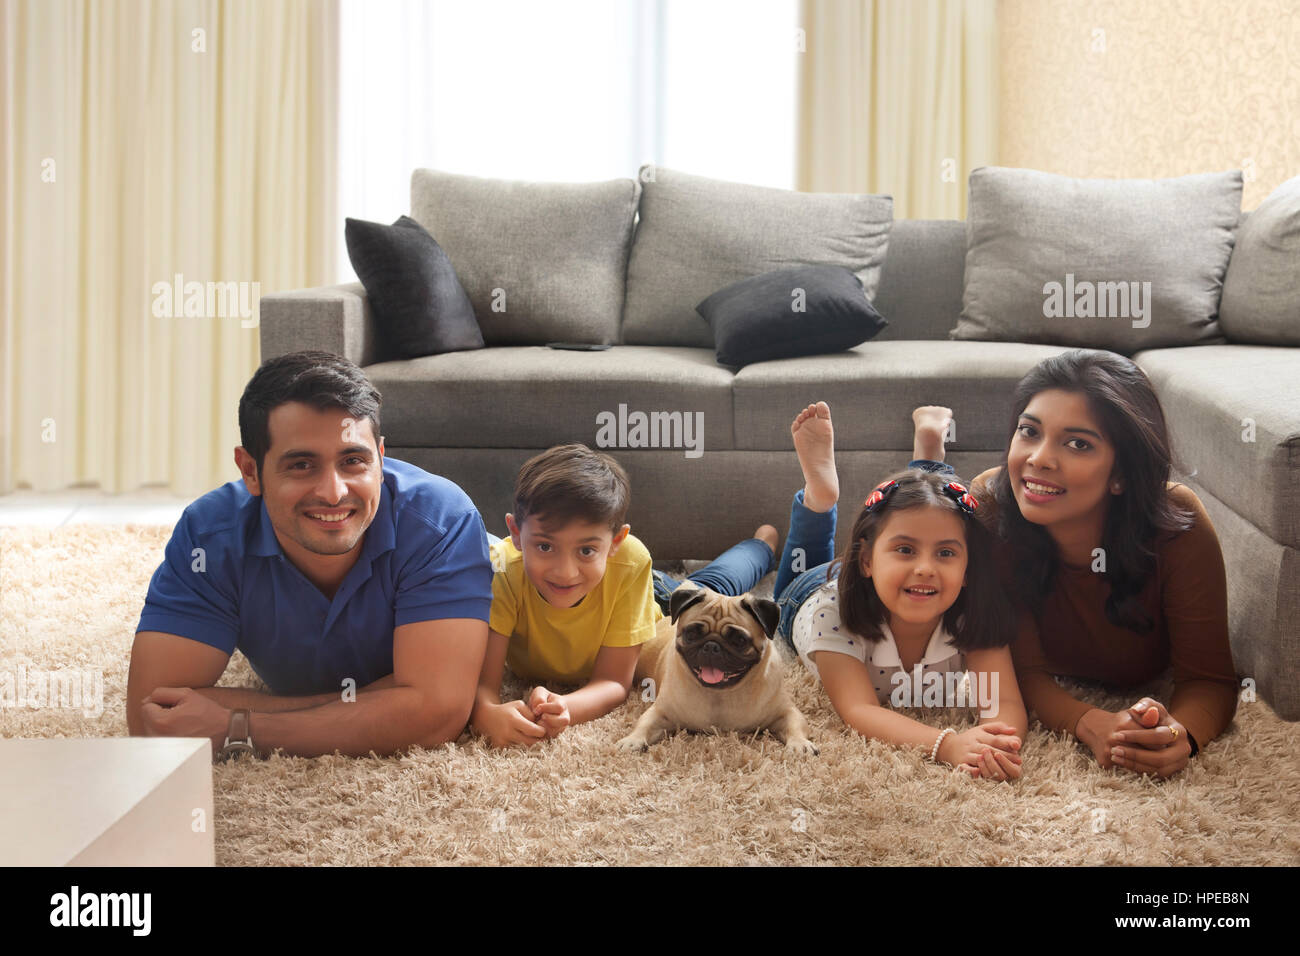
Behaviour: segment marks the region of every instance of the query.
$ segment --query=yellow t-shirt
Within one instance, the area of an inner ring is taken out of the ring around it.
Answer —
[[[630,533],[607,562],[605,573],[598,585],[573,608],[555,608],[546,601],[525,574],[522,556],[509,537],[492,546],[493,596],[490,614],[490,629],[510,638],[506,661],[512,672],[526,679],[576,684],[588,679],[601,646],[627,647],[642,644],[654,635],[656,622],[664,616],[654,598],[651,557],[644,544]]]

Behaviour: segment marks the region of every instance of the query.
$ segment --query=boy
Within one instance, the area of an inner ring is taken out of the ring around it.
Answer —
[[[653,636],[677,582],[652,568],[650,554],[624,521],[631,492],[626,472],[614,459],[577,443],[553,447],[526,462],[517,479],[512,513],[505,516],[510,539],[492,539],[493,591],[488,645],[470,724],[494,746],[529,745],[561,733],[568,726],[605,715],[627,700],[641,644]],[[771,568],[778,538],[774,527],[766,525],[690,578],[724,593],[737,596],[755,585]],[[524,699],[501,703],[499,691],[506,663],[512,672],[527,680],[583,685],[564,696],[539,683]]]

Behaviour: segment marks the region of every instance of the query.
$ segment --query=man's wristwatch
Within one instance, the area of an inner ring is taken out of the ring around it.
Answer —
[[[232,710],[228,726],[227,735],[223,746],[216,755],[216,760],[225,760],[239,754],[248,754],[256,756],[256,752],[250,732],[250,711],[246,709]]]

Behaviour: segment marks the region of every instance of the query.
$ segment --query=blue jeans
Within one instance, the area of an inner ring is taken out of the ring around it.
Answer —
[[[753,588],[771,569],[775,554],[765,542],[755,538],[749,538],[733,546],[703,568],[689,574],[686,579],[707,587],[722,595],[737,596]],[[665,615],[670,615],[670,595],[682,582],[657,569],[653,569],[655,599]]]
[[[799,489],[793,497],[789,528],[773,591],[781,612],[777,633],[791,644],[793,623],[799,609],[811,594],[828,581],[827,573],[835,554],[834,546],[837,508],[833,507],[826,513],[816,513],[804,507],[803,490]],[[912,460],[907,467],[945,474],[955,474],[955,470],[945,463],[928,460]]]
[[[753,588],[771,569],[775,554],[765,542],[755,538],[749,538],[735,545],[704,567],[688,575],[687,579],[708,587],[722,595],[737,596]],[[670,614],[670,595],[682,582],[657,569],[652,569],[654,596],[664,614]],[[502,540],[488,531],[489,546]]]

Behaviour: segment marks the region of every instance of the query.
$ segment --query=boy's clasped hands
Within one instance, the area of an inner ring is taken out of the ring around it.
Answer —
[[[509,701],[485,709],[475,728],[486,737],[493,747],[517,745],[530,746],[543,740],[557,737],[571,724],[571,717],[564,697],[540,685],[533,688],[525,699]]]

